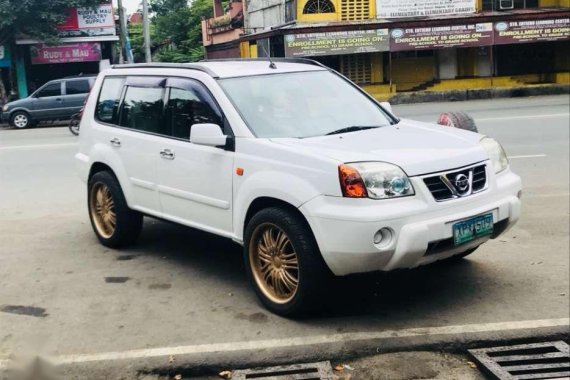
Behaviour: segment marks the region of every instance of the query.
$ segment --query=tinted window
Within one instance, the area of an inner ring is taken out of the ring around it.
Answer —
[[[161,129],[162,124],[163,100],[164,89],[160,88],[138,87],[127,87],[125,96],[121,110],[120,121],[120,125],[125,127],[152,133],[165,133]]]
[[[166,123],[169,127],[171,131],[165,131],[170,135],[178,138],[189,139],[190,133],[191,125],[201,123],[211,123],[216,124],[222,127],[222,119],[220,113],[207,93],[197,86],[189,86],[188,89],[171,88],[166,111]]]
[[[66,94],[68,95],[81,94],[85,94],[89,93],[90,89],[90,85],[88,79],[84,80],[66,81]]]
[[[116,124],[117,122],[118,109],[122,90],[125,79],[123,78],[117,78],[109,77],[104,80],[100,93],[96,109],[96,118],[103,122]]]
[[[56,83],[49,84],[43,88],[37,93],[36,97],[43,97],[60,96],[61,94],[61,83],[58,82]]]

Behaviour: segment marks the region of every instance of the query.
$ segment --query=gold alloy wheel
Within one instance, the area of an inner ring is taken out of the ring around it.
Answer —
[[[107,239],[111,237],[114,233],[116,228],[116,215],[114,202],[108,186],[100,182],[94,184],[91,190],[89,202],[90,202],[90,211],[92,219],[94,222],[97,232],[103,237]]]
[[[299,283],[299,265],[298,258],[290,239],[282,229],[275,225],[270,223],[265,223],[256,227],[253,233],[249,247],[249,261],[254,278],[258,286],[266,297],[273,302],[280,304],[284,304],[290,301],[294,297],[297,292]]]

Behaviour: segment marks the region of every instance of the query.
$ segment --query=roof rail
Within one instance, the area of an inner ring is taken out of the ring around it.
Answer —
[[[328,69],[328,67],[321,63],[315,60],[306,58],[300,58],[278,57],[270,57],[273,62],[299,63],[319,66]],[[269,57],[260,57],[256,58],[235,58],[213,59],[208,59],[202,60],[199,62],[220,62],[243,61],[265,61],[269,63],[270,61]]]
[[[178,68],[194,70],[200,71],[206,73],[214,78],[218,78],[218,75],[213,71],[208,68],[198,64],[188,63],[160,63],[141,63],[129,64],[111,65],[111,69],[132,68]]]

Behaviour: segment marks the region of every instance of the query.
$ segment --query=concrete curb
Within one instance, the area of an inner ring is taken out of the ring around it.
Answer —
[[[473,100],[477,100],[497,98],[527,97],[531,96],[552,95],[570,94],[570,85],[565,84],[561,85],[531,85],[523,87],[509,88],[470,89],[462,90],[438,91],[428,91],[408,93],[401,93],[390,98],[389,102],[394,105],[427,102],[462,101]]]
[[[89,355],[73,355],[56,357],[49,360],[61,370],[65,379],[85,378],[85,374],[89,374],[90,379],[114,378],[141,373],[160,374],[182,373],[186,376],[194,376],[228,369],[341,359],[346,359],[382,353],[425,350],[455,352],[497,343],[502,344],[566,339],[570,339],[570,319],[565,318],[548,320],[512,322],[504,322],[485,324],[412,329],[375,332],[336,334],[271,340],[171,347]]]

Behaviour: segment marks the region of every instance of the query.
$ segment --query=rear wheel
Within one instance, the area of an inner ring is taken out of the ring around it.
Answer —
[[[135,242],[141,231],[143,218],[141,213],[129,209],[120,186],[115,176],[106,171],[101,171],[93,175],[89,181],[88,186],[88,204],[90,220],[94,231],[97,237],[102,244],[109,247],[115,248],[128,245]]]
[[[285,209],[277,208],[268,208],[257,213],[251,220],[246,228],[244,254],[248,275],[256,293],[262,302],[270,311],[283,316],[297,316],[312,310],[321,299],[322,291],[330,277],[313,235],[305,220],[295,213]]]
[[[11,116],[10,123],[11,125],[17,128],[21,129],[26,128],[32,125],[32,121],[28,113],[23,111],[17,111]]]
[[[75,136],[79,135],[80,126],[81,118],[77,113],[76,115],[72,116],[71,121],[70,119],[69,130],[70,130],[72,134],[77,135]]]
[[[438,119],[437,124],[466,130],[477,133],[478,131],[477,127],[473,118],[466,113],[462,112],[447,112],[441,114]]]

